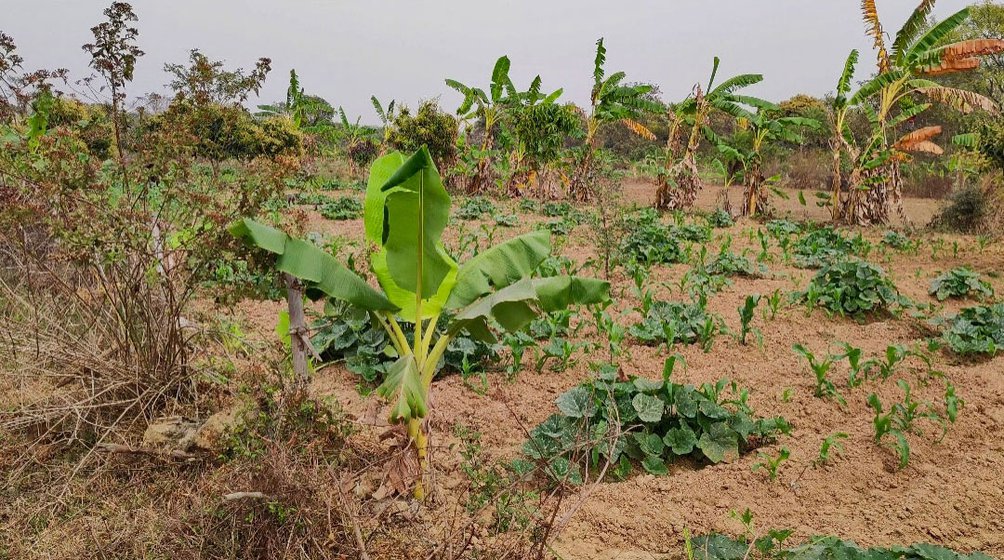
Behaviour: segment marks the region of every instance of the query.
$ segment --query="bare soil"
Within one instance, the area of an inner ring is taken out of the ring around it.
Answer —
[[[569,496],[564,512],[578,507],[553,548],[558,557],[569,560],[622,560],[680,558],[685,529],[693,534],[742,531],[729,512],[751,509],[758,529],[792,528],[794,541],[828,533],[869,546],[928,542],[1004,558],[1004,356],[978,361],[960,361],[946,354],[936,354],[934,366],[953,382],[966,405],[943,439],[939,427],[925,423],[923,435],[910,435],[910,465],[899,471],[893,451],[873,442],[872,415],[864,400],[873,391],[886,403],[902,397],[895,379],[908,379],[919,398],[940,406],[945,382],[928,378],[928,367],[913,358],[888,381],[869,381],[856,389],[845,388],[846,365],[835,365],[831,375],[847,400],[846,407],[813,396],[814,378],[804,361],[791,350],[797,342],[817,351],[838,351],[838,341],[862,347],[868,356],[882,355],[889,344],[919,344],[935,332],[923,321],[904,315],[860,323],[791,305],[770,320],[758,312],[753,325],[762,331],[764,344],[743,346],[729,335],[719,335],[708,353],[693,345],[676,345],[687,364],[675,373],[677,381],[699,384],[727,377],[750,389],[750,404],[759,416],[783,415],[793,426],[792,435],[757,451],[773,455],[784,445],[792,452],[775,482],[753,469],[756,451],[727,464],[699,466],[691,463],[672,465],[670,476],[651,476],[638,469],[627,481],[590,484],[587,497]],[[572,367],[562,372],[524,370],[510,382],[500,373],[489,373],[489,391],[477,393],[458,375],[446,375],[433,383],[431,420],[436,474],[434,494],[420,514],[383,528],[371,543],[371,558],[401,558],[391,542],[414,541],[427,545],[453,517],[463,485],[459,441],[453,434],[458,425],[480,433],[485,453],[499,461],[517,457],[528,430],[556,411],[555,398],[592,375],[587,363],[603,356],[578,354]],[[974,237],[918,232],[926,240],[917,254],[874,251],[870,259],[888,271],[902,294],[917,301],[935,303],[926,293],[933,276],[956,266],[968,265],[989,279],[998,293],[1004,293],[1004,246],[996,241],[981,249]],[[768,277],[757,279],[732,278],[732,284],[709,299],[710,310],[722,316],[732,330],[739,331],[738,308],[747,294],[802,289],[814,272],[783,265],[776,245]],[[353,419],[371,419],[384,413],[379,397],[359,393],[359,379],[337,363],[320,369],[311,388],[317,396],[332,395]],[[272,340],[280,302],[244,302],[235,308],[248,333],[262,340]],[[628,342],[621,366],[628,375],[659,378],[667,351]],[[332,222],[310,211],[307,230],[339,236],[356,244],[349,251],[362,250],[362,220]],[[655,266],[650,282],[661,299],[683,300],[675,283],[690,269],[690,265]],[[561,252],[580,263],[597,255],[592,228],[581,224],[560,247]],[[631,280],[618,270],[610,280],[623,325],[637,319]],[[825,221],[827,214],[809,194],[803,207],[792,192],[788,201],[775,199],[779,216]],[[746,233],[760,224],[742,220],[731,228],[715,230],[709,253],[729,234],[735,251],[759,251]],[[814,466],[822,439],[836,432],[847,432],[844,454],[825,467]],[[914,225],[925,225],[938,209],[937,200],[906,199],[906,210]],[[517,227],[495,229],[494,243],[525,232],[549,218],[522,213]],[[654,186],[630,180],[624,185],[626,201],[648,206],[654,194]],[[480,222],[458,222],[447,231],[447,245],[456,245],[459,229],[477,230]],[[698,211],[714,208],[718,188],[707,188],[698,199]],[[362,425],[363,437],[372,443],[383,427]],[[861,230],[876,245],[885,229]],[[943,304],[942,313],[953,312],[968,302]],[[579,331],[586,339],[597,336],[588,324]],[[495,202],[517,213],[515,203]]]
[[[728,513],[750,508],[758,528],[792,528],[796,540],[829,533],[867,545],[892,545],[922,541],[1004,557],[1004,357],[966,363],[938,353],[935,367],[954,383],[966,406],[943,440],[936,425],[926,426],[923,435],[910,436],[911,456],[908,467],[898,471],[893,451],[873,442],[872,414],[864,399],[874,391],[886,402],[902,397],[895,378],[909,379],[919,398],[940,405],[945,385],[939,379],[920,387],[928,369],[914,360],[887,381],[871,381],[856,389],[841,388],[848,406],[813,397],[814,376],[791,346],[799,342],[817,351],[838,351],[837,342],[848,342],[877,357],[891,344],[914,345],[933,333],[928,324],[905,316],[860,323],[818,312],[808,315],[804,307],[789,307],[771,321],[758,314],[753,324],[763,332],[763,347],[743,346],[728,336],[719,336],[707,354],[694,345],[676,347],[688,364],[677,379],[697,384],[727,377],[751,389],[751,403],[758,415],[783,415],[795,427],[791,436],[761,450],[774,456],[782,445],[791,449],[791,459],[782,466],[777,482],[750,468],[758,459],[753,452],[730,464],[673,466],[670,476],[635,475],[625,482],[598,483],[554,546],[561,558],[584,560],[680,557],[684,528],[695,534],[711,531],[740,532],[742,527]],[[460,460],[451,431],[458,424],[480,432],[485,449],[501,459],[516,457],[528,430],[554,412],[555,397],[589,377],[588,356],[579,355],[574,366],[562,373],[525,371],[512,383],[496,374],[487,395],[479,395],[454,374],[434,382],[435,459],[442,479],[458,476],[455,469]],[[927,239],[917,256],[891,252],[870,259],[888,270],[902,294],[921,302],[933,302],[926,293],[933,276],[964,264],[990,277],[997,292],[1003,291],[1004,247],[995,242],[981,250],[971,237],[918,232]],[[747,294],[804,288],[814,271],[784,266],[776,258],[766,279],[733,279],[732,285],[711,298],[710,307],[738,331],[738,309]],[[621,367],[630,375],[658,378],[667,352],[630,343]],[[316,385],[350,400],[345,407],[373,410],[372,398],[352,397],[356,381],[338,365],[325,369]],[[827,210],[816,207],[811,196],[803,207],[793,192],[788,200],[775,199],[780,217],[826,220]],[[812,466],[824,437],[835,432],[848,433],[845,454],[826,467]],[[578,226],[561,251],[579,262],[596,254],[589,226]],[[682,299],[674,285],[690,265],[656,266],[651,282],[662,282],[660,298]],[[938,200],[906,199],[906,210],[913,224],[924,226],[937,211]],[[734,238],[733,250],[755,249],[742,232],[758,224],[741,221],[727,230],[716,230],[709,253],[726,234]],[[361,230],[361,221],[333,223],[314,216],[310,228],[355,238]],[[625,198],[642,206],[652,203],[653,186],[632,180],[625,185]],[[622,310],[634,307],[629,280],[619,274],[611,279]],[[545,218],[523,215],[518,228],[498,229],[496,241],[523,233]],[[713,209],[718,189],[707,188],[698,199],[699,209]],[[885,229],[865,229],[864,235],[876,245]],[[831,373],[840,386],[848,371],[840,364]],[[948,303],[943,312],[955,311],[964,303]],[[790,400],[781,399],[786,389],[792,391]],[[439,504],[454,501],[439,495]]]

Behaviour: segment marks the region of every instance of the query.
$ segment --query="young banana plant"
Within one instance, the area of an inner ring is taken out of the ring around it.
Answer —
[[[419,466],[412,491],[418,500],[426,495],[428,435],[429,391],[439,363],[451,340],[462,332],[486,341],[495,341],[494,329],[513,332],[523,328],[540,313],[566,308],[570,305],[599,303],[608,300],[609,283],[575,276],[533,277],[534,270],[550,253],[549,233],[539,231],[525,234],[484,251],[460,265],[447,252],[440,238],[449,218],[450,200],[426,147],[409,158],[395,151],[378,159],[371,168],[365,203],[365,237],[375,249],[370,256],[370,267],[382,290],[377,290],[322,249],[247,218],[231,227],[231,233],[277,256],[277,268],[302,280],[308,296],[341,299],[368,311],[387,332],[398,355],[377,393],[390,401],[389,421],[406,425],[411,447]],[[410,341],[400,323],[415,325]],[[444,329],[437,329],[441,315],[451,318]]]

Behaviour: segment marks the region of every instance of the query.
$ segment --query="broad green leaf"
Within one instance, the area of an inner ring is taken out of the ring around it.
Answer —
[[[644,458],[641,463],[644,469],[651,474],[659,476],[663,476],[669,474],[669,472],[663,460],[657,456],[649,455]]]
[[[576,387],[560,395],[556,401],[556,405],[565,416],[572,418],[588,418],[593,416],[596,412],[591,395],[589,390],[583,387]]]
[[[320,294],[347,301],[361,308],[372,311],[395,311],[399,309],[388,298],[373,288],[364,280],[337,261],[332,255],[308,242],[287,236],[284,232],[245,218],[230,227],[231,234],[269,252],[278,255],[276,264],[277,268],[305,282],[307,295],[316,299]]]
[[[659,422],[662,418],[664,410],[664,402],[657,397],[642,393],[638,393],[632,400],[632,405],[637,412],[640,420],[647,423],[654,423]]]
[[[515,238],[482,252],[461,266],[458,271],[456,284],[446,304],[447,309],[457,309],[465,306],[489,293],[493,287],[497,290],[504,288],[516,281],[529,277],[536,268],[550,253],[549,233],[545,231],[536,231]]]
[[[658,435],[650,433],[635,433],[633,435],[639,446],[639,447],[645,454],[650,456],[661,457],[666,445]]]
[[[730,415],[728,411],[716,403],[708,399],[702,399],[699,403],[699,411],[705,416],[712,419],[719,419],[728,418]]]
[[[697,443],[697,436],[687,425],[681,427],[669,429],[663,439],[664,444],[671,449],[674,454],[680,456],[684,456],[692,453]]]
[[[421,381],[421,377],[418,365],[413,354],[408,354],[399,358],[390,368],[384,381],[377,389],[377,393],[392,402],[389,417],[391,423],[403,422],[413,418],[423,418],[427,413],[426,393]]]
[[[640,391],[645,392],[653,392],[661,390],[665,383],[661,380],[652,380],[644,378],[635,378],[633,381],[634,386]]]
[[[710,426],[708,430],[703,433],[698,441],[697,446],[704,454],[708,459],[715,463],[732,461],[738,457],[738,434],[729,428],[727,422],[716,422]]]
[[[446,251],[441,241],[441,235],[449,219],[450,198],[443,185],[427,149],[423,148],[401,163],[403,156],[395,152],[379,158],[372,166],[367,192],[365,208],[366,238],[378,247],[371,255],[371,267],[391,301],[401,308],[399,314],[404,321],[414,322],[418,296],[422,299],[422,319],[439,313],[448,298],[456,280],[457,264]]]
[[[738,542],[720,534],[712,534],[705,536],[698,536],[693,539],[692,546],[696,553],[694,556],[700,560],[742,560],[748,556],[750,548],[747,544]]]
[[[279,314],[276,326],[275,331],[281,343],[288,349],[291,343],[289,310],[282,310]]]
[[[609,283],[603,281],[578,277],[559,276],[544,278],[526,278],[476,300],[458,312],[448,329],[450,334],[456,334],[466,329],[474,336],[482,340],[495,341],[489,327],[489,320],[494,319],[505,331],[517,331],[525,326],[542,311],[548,312],[566,308],[572,304],[587,304],[600,303],[608,298]]]
[[[692,386],[684,386],[675,393],[674,398],[674,403],[678,414],[683,417],[687,418],[691,418],[695,417],[698,410],[698,402],[695,396],[695,392]]]

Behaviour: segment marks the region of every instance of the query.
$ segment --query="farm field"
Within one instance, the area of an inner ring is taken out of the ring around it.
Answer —
[[[808,366],[791,348],[794,343],[837,353],[841,341],[862,348],[866,355],[882,356],[889,345],[921,345],[929,326],[917,319],[891,317],[861,322],[817,312],[808,315],[804,305],[786,305],[773,320],[757,316],[753,323],[763,331],[763,347],[741,345],[727,335],[719,335],[708,353],[694,345],[676,348],[688,363],[678,380],[699,385],[725,377],[751,389],[750,403],[759,414],[784,416],[795,427],[792,436],[758,450],[775,456],[781,445],[792,451],[776,482],[750,469],[758,461],[754,452],[731,464],[700,468],[688,462],[672,467],[666,478],[639,472],[627,481],[598,484],[554,547],[563,558],[676,558],[684,526],[697,533],[736,531],[739,525],[727,512],[751,508],[760,527],[791,527],[798,539],[826,533],[851,537],[863,545],[927,541],[958,549],[1004,555],[1004,528],[996,505],[1004,496],[1004,482],[1000,477],[1004,447],[996,443],[1004,429],[1004,389],[999,360],[968,361],[937,352],[931,364],[965,396],[965,411],[941,442],[935,427],[912,439],[910,465],[899,471],[894,451],[873,442],[872,412],[864,400],[873,391],[886,401],[899,399],[901,392],[893,378],[844,391],[847,407],[813,397],[814,381]],[[482,396],[458,375],[446,377],[433,385],[434,398],[441,401],[433,426],[441,438],[435,451],[446,487],[462,486],[460,440],[450,435],[460,427],[481,433],[481,442],[495,460],[519,456],[525,430],[553,414],[556,397],[590,376],[588,353],[582,352],[565,372],[523,370],[512,383],[495,376]],[[999,291],[1002,283],[997,273],[1004,258],[1000,245],[980,250],[974,237],[923,234],[917,239],[925,249],[916,254],[891,250],[878,260],[904,296],[925,302],[931,280],[945,270],[966,265],[988,277]],[[807,283],[814,273],[785,263],[776,246],[767,257],[769,273],[758,279],[737,278],[709,299],[708,308],[736,332],[741,327],[737,311],[748,293],[791,292]],[[311,388],[319,395],[335,395],[346,410],[361,418],[372,416],[373,402],[356,394],[357,377],[337,365],[325,369]],[[627,374],[658,380],[667,351],[629,343],[619,366]],[[657,299],[686,299],[675,286],[691,265],[654,266],[650,280]],[[588,226],[578,226],[569,234],[560,254],[580,264],[596,257]],[[757,253],[760,247],[743,239],[743,232],[763,227],[753,222],[715,230],[709,248],[732,236],[735,252]],[[638,320],[632,280],[620,274],[611,279],[625,323]],[[847,433],[844,455],[825,467],[813,467],[823,438],[835,432]],[[311,230],[352,238],[360,230],[360,221],[332,222],[311,213]],[[551,218],[533,214],[519,214],[520,226],[501,230],[496,241],[531,231]],[[896,377],[924,385],[929,367],[921,361],[907,360]],[[943,399],[944,379],[931,379],[916,397],[937,403]],[[918,221],[930,215],[930,200],[907,200],[908,216]],[[258,331],[267,333],[278,304],[261,313]],[[627,184],[626,197],[644,199],[646,184]],[[592,329],[583,326],[580,342],[600,343]],[[927,249],[934,243],[960,246],[959,253]],[[864,230],[869,242],[881,248],[880,233]],[[843,380],[847,365],[835,366],[832,375]],[[959,310],[960,302],[944,306],[943,314]],[[463,222],[471,229],[490,222]],[[460,497],[456,495],[441,498],[447,505]]]
[[[640,3],[627,11],[604,4],[562,15],[558,26],[531,0],[513,0],[473,42],[463,15],[438,4],[398,6],[392,18],[375,6],[315,3],[292,10],[260,0],[202,5],[198,17],[181,23],[154,3],[46,6],[17,5],[0,31],[0,560],[314,560],[1004,560],[1004,298],[1004,6],[985,0],[920,0],[914,8],[867,0],[851,6],[803,5],[785,11],[792,25],[775,26],[772,0],[740,29],[771,15],[770,40],[746,41],[732,19],[701,2],[665,18],[665,6]],[[638,47],[653,22],[667,21],[658,38],[672,43],[697,27],[722,49],[697,62],[685,54]],[[531,44],[499,46],[510,17]],[[311,30],[327,19],[340,22],[337,36]],[[276,58],[243,59],[250,48],[276,51]],[[815,62],[796,71],[789,57],[794,50]],[[568,79],[555,85],[529,69]]]

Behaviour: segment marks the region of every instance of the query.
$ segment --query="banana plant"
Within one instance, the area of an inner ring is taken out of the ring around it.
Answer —
[[[390,402],[389,421],[406,426],[410,448],[419,470],[413,474],[415,498],[422,499],[426,493],[424,479],[429,467],[427,460],[428,437],[429,393],[438,365],[451,340],[463,332],[483,341],[495,341],[495,330],[513,332],[523,328],[540,313],[563,309],[570,305],[607,302],[609,283],[599,280],[573,276],[533,277],[534,271],[550,254],[549,233],[539,231],[525,234],[484,251],[461,265],[446,250],[440,238],[448,222],[451,201],[426,147],[407,158],[396,151],[380,157],[371,167],[365,202],[365,238],[374,249],[369,258],[370,269],[380,285],[379,291],[319,247],[247,218],[231,227],[232,234],[276,255],[276,268],[301,280],[308,296],[341,299],[365,310],[385,329],[398,355],[376,392]],[[401,323],[415,325],[410,341]],[[443,329],[438,328],[441,315],[450,318]]]
[[[594,82],[591,90],[590,111],[586,119],[586,135],[583,153],[570,182],[569,193],[574,199],[587,200],[590,195],[586,182],[594,162],[598,132],[605,126],[614,123],[621,123],[638,136],[651,140],[655,140],[655,135],[638,120],[644,115],[661,111],[663,107],[649,95],[656,88],[649,84],[625,84],[626,74],[622,71],[615,72],[607,76],[605,68],[607,51],[604,45],[604,39],[597,40],[593,74]]]
[[[972,70],[980,66],[980,57],[1004,52],[1004,41],[983,39],[948,42],[959,26],[969,18],[969,8],[964,8],[929,28],[927,22],[936,0],[922,0],[897,33],[891,49],[887,47],[885,33],[873,0],[862,0],[862,11],[867,33],[873,38],[877,54],[878,75],[863,84],[851,101],[851,105],[871,101],[864,108],[872,124],[873,138],[868,141],[873,150],[863,150],[859,163],[862,167],[860,185],[850,185],[846,207],[841,212],[845,220],[861,225],[887,222],[893,209],[902,214],[902,178],[899,167],[912,151],[939,153],[941,149],[930,141],[941,129],[930,128],[912,137],[893,138],[896,129],[932,106],[930,102],[920,103],[915,98],[919,95],[966,113],[978,110],[997,112],[997,106],[991,99],[971,91],[945,86],[929,78],[943,75]]]
[[[456,113],[466,121],[473,119],[479,121],[483,127],[476,168],[466,188],[467,192],[472,194],[486,192],[494,183],[494,160],[498,128],[504,125],[512,112],[538,103],[545,104],[553,104],[563,92],[562,88],[545,95],[541,90],[542,83],[540,75],[536,75],[527,91],[518,91],[510,76],[511,60],[506,56],[502,56],[495,62],[488,89],[466,85],[454,79],[445,79],[446,85],[462,94],[464,98]]]
[[[707,123],[713,111],[740,119],[753,117],[750,107],[755,107],[768,103],[758,98],[736,93],[740,90],[762,82],[763,76],[759,74],[741,74],[728,79],[714,86],[721,59],[715,56],[711,74],[706,88],[696,85],[690,95],[667,112],[669,120],[669,133],[665,150],[664,171],[660,174],[655,207],[662,209],[682,209],[692,206],[698,191],[702,186],[696,163],[696,154],[702,138],[717,146],[722,141]],[[690,130],[686,144],[681,155],[679,147],[680,138],[686,128]]]
[[[820,128],[820,123],[814,119],[794,116],[781,116],[779,107],[771,103],[759,101],[749,101],[757,106],[757,111],[749,116],[737,119],[738,128],[748,133],[748,147],[743,149],[719,145],[719,149],[735,158],[743,167],[744,191],[743,205],[741,212],[743,216],[752,217],[766,210],[768,203],[765,179],[762,169],[762,152],[766,143],[781,141],[791,143],[800,143],[802,138],[795,129],[800,128]]]
[[[381,122],[383,129],[383,139],[381,145],[381,155],[386,152],[389,145],[393,124],[397,115],[396,110],[396,101],[391,99],[385,107],[374,94],[371,98],[371,102]]]
[[[297,129],[301,128],[304,124],[305,110],[304,90],[300,85],[299,79],[295,69],[291,69],[289,82],[285,102],[278,102],[274,104],[266,105],[259,105],[255,116],[266,117],[285,115],[289,116]]]

